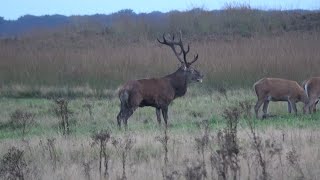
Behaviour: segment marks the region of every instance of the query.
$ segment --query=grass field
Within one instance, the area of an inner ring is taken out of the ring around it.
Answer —
[[[218,179],[218,165],[224,165],[215,161],[220,148],[219,132],[227,127],[227,120],[223,116],[226,108],[237,106],[245,100],[249,104],[255,104],[255,97],[251,89],[240,89],[227,91],[226,96],[216,91],[205,91],[194,84],[185,97],[175,100],[169,109],[168,150],[168,162],[164,163],[164,150],[160,139],[163,135],[164,127],[159,128],[153,108],[138,109],[129,120],[129,131],[118,130],[115,117],[119,110],[117,97],[101,98],[78,98],[69,101],[71,135],[64,136],[59,126],[60,119],[55,110],[57,106],[53,100],[32,98],[26,99],[2,98],[0,104],[1,111],[0,128],[0,157],[4,156],[13,145],[24,151],[24,160],[27,166],[23,168],[25,179],[99,179],[99,143],[94,143],[92,136],[101,130],[109,130],[111,137],[106,146],[109,179],[123,179],[122,168],[122,152],[126,151],[126,178],[131,179],[163,179],[164,168],[168,178],[179,179],[188,179],[204,178],[204,174],[210,179]],[[241,179],[256,179],[262,178],[262,171],[259,165],[257,153],[248,124],[248,119],[252,119],[261,144],[261,152],[265,162],[268,179],[291,179],[295,178],[318,179],[320,163],[319,144],[317,140],[320,135],[318,131],[320,124],[319,115],[302,115],[300,106],[298,116],[290,115],[286,112],[286,103],[271,103],[270,113],[278,116],[263,121],[242,116],[240,117],[237,131],[237,140],[239,152],[237,156],[237,161],[239,168],[237,177]],[[17,109],[34,114],[34,122],[27,125],[24,135],[21,127],[12,125],[12,115]],[[209,130],[207,134],[209,141],[204,148],[203,154],[205,166],[202,165],[202,156],[199,145],[196,140],[203,137],[205,132],[201,125],[204,121],[209,123]],[[122,142],[128,142],[125,137],[130,137],[133,147],[128,149],[113,145],[115,140]],[[230,167],[227,173],[227,179],[233,178],[233,172]],[[88,107],[92,107],[92,115],[90,115]],[[102,166],[102,178],[104,178],[103,172],[104,166]]]
[[[186,12],[169,12],[165,20],[154,22],[139,16],[127,16],[123,10],[124,16],[120,16],[111,27],[86,21],[55,29],[36,30],[17,37],[0,38],[0,179],[50,179],[54,180],[67,179],[164,179],[168,180],[179,179],[263,179],[320,179],[320,127],[319,114],[303,115],[299,104],[297,116],[287,113],[287,103],[271,103],[269,111],[274,117],[265,120],[255,119],[252,107],[257,99],[251,87],[253,83],[264,77],[272,77],[285,78],[301,82],[311,76],[318,76],[320,51],[319,13],[251,10],[250,6],[242,6],[235,8],[226,6],[224,11],[212,12],[197,8]],[[129,131],[119,130],[116,123],[116,117],[119,111],[119,102],[115,90],[124,82],[133,79],[164,76],[176,70],[178,62],[169,48],[161,45],[155,41],[164,32],[172,32],[182,30],[186,42],[191,44],[190,54],[199,53],[199,60],[194,65],[204,76],[204,84],[192,84],[184,97],[175,100],[169,107],[169,125],[168,130],[157,124],[155,109],[151,108],[138,109],[128,121]],[[64,102],[61,97],[68,101],[68,107]]]

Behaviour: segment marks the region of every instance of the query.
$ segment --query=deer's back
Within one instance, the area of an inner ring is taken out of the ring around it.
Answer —
[[[274,97],[293,96],[295,96],[302,92],[303,92],[303,90],[301,86],[295,81],[288,80],[279,78],[264,78],[260,80],[254,85],[254,86],[257,93],[260,93],[267,94]]]

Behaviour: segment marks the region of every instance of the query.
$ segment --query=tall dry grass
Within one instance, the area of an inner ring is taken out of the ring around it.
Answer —
[[[5,140],[0,142],[0,154],[1,158],[12,146],[14,146],[24,151],[24,158],[26,162],[25,179],[101,179],[99,171],[99,146],[91,144],[94,142],[88,137],[75,137],[65,138],[57,136],[53,140],[42,137],[36,137],[24,141],[18,140]],[[281,130],[277,130],[273,128],[266,128],[262,131],[258,131],[262,145],[262,154],[266,160],[266,167],[268,171],[268,179],[319,179],[319,144],[316,142],[320,135],[318,131],[313,129],[287,128]],[[128,153],[126,165],[127,179],[162,179],[163,153],[161,150],[161,144],[155,140],[157,133],[135,133],[136,142]],[[188,134],[170,134],[168,159],[169,158],[168,174],[175,179],[195,179],[195,174],[202,156],[198,154],[195,141],[195,136]],[[236,175],[237,179],[261,179],[261,172],[255,151],[252,146],[252,140],[248,137],[249,129],[242,129],[238,132],[240,150],[238,162],[239,166],[239,174]],[[122,173],[122,167],[121,156],[113,146],[108,143],[106,149],[110,156],[108,173],[109,179],[121,179]],[[206,148],[204,154],[208,179],[219,179],[219,174],[215,168],[211,169],[210,164],[210,157],[217,149],[215,137],[217,132],[211,132],[210,139],[213,135],[214,140],[210,140],[210,148]],[[232,179],[232,174],[230,171],[227,175],[227,179]]]
[[[34,38],[25,38],[0,41],[0,81],[2,85],[14,84],[36,86],[64,86],[71,87],[88,85],[94,88],[114,88],[125,81],[132,79],[164,76],[178,68],[178,62],[170,49],[156,42],[156,36],[152,42],[142,37],[133,42],[124,43],[100,34],[91,34],[86,37],[75,34],[69,36],[57,35]],[[219,87],[223,86],[232,87],[242,86],[243,87],[250,86],[257,80],[265,76],[280,77],[300,81],[318,73],[320,66],[320,52],[318,48],[320,41],[320,32],[292,32],[277,36],[242,38],[233,38],[229,36],[231,40],[212,40],[212,38],[197,40],[184,39],[187,42],[191,42],[191,54],[197,52],[200,58],[195,65],[205,76],[205,84],[211,87]]]

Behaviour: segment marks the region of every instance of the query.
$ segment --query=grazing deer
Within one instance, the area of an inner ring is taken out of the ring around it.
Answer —
[[[308,108],[309,106],[309,113],[311,113],[311,109],[315,114],[316,110],[316,105],[318,104],[320,96],[320,77],[311,77],[310,79],[306,80],[302,83],[302,86],[309,99]]]
[[[169,46],[173,51],[175,55],[180,62],[182,66],[173,73],[160,78],[156,78],[135,80],[129,81],[122,86],[119,90],[119,98],[121,103],[119,115],[118,113],[117,118],[117,122],[120,129],[121,127],[121,121],[123,121],[127,130],[127,121],[128,119],[138,107],[150,106],[156,108],[156,114],[158,123],[161,124],[161,117],[160,115],[161,111],[167,129],[168,111],[168,106],[175,98],[179,97],[184,96],[187,90],[187,87],[190,82],[202,82],[203,75],[198,71],[190,66],[198,60],[198,54],[194,56],[192,61],[188,62],[186,57],[190,49],[189,43],[186,51],[182,42],[182,37],[180,32],[180,37],[178,41],[175,41],[174,35],[170,36],[168,39],[164,33],[163,36],[163,41],[157,39],[159,43]],[[176,49],[177,45],[180,49],[178,53]]]
[[[292,108],[296,115],[297,113],[296,103],[300,101],[304,103],[305,105],[303,109],[304,114],[307,110],[308,98],[303,89],[296,81],[286,80],[287,79],[273,78],[263,78],[255,83],[253,86],[254,89],[258,98],[258,100],[254,108],[255,110],[256,117],[258,118],[258,112],[262,104],[263,104],[263,114],[262,118],[266,118],[267,116],[268,106],[270,101],[287,101],[288,103],[288,112],[291,113]]]

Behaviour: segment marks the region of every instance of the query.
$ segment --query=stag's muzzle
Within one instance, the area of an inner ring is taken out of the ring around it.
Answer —
[[[202,83],[203,79],[204,76],[202,74],[201,77],[197,78],[197,82],[198,82]]]

